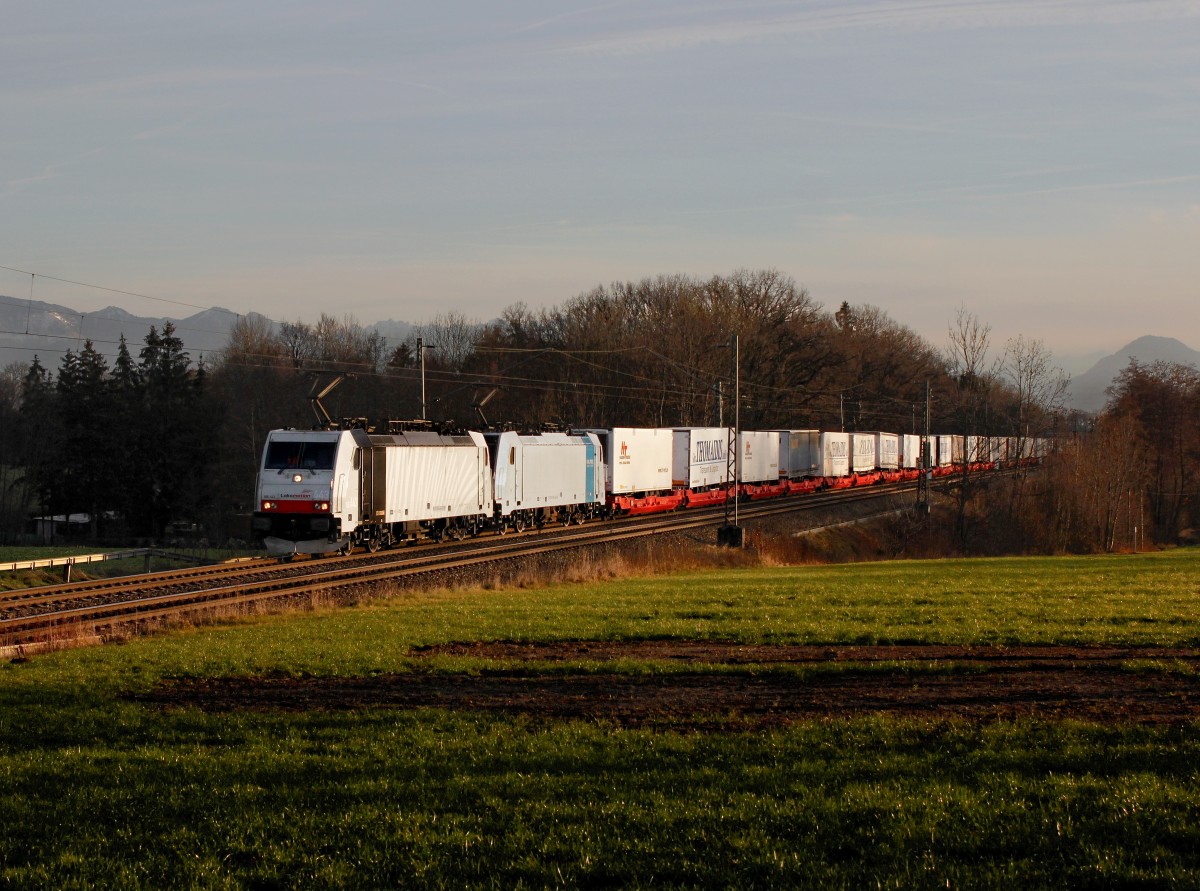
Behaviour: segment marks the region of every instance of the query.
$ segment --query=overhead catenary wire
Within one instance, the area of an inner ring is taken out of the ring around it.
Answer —
[[[476,344],[472,350],[477,354],[523,354],[529,357],[495,373],[455,371],[443,379],[444,372],[433,371],[429,375],[430,381],[460,384],[440,398],[451,399],[465,388],[501,383],[542,392],[551,392],[562,387],[585,388],[593,394],[628,398],[645,392],[647,385],[655,386],[654,396],[642,400],[648,402],[664,398],[695,398],[698,394],[692,389],[669,385],[666,377],[650,376],[596,361],[595,357],[643,353],[652,355],[678,372],[702,382],[709,378],[720,379],[712,370],[686,366],[641,344],[607,349],[565,349],[554,347],[501,347]],[[0,269],[30,276],[30,296],[27,302],[26,336],[70,341],[78,345],[84,340],[83,324],[86,317],[118,323],[123,320],[97,314],[81,313],[79,325],[73,335],[29,332],[36,278],[198,310],[224,312],[241,320],[243,314],[219,307],[208,306],[31,271],[0,264]],[[819,403],[837,398],[848,390],[844,386],[835,391],[812,388],[802,385],[780,386],[751,381],[745,381],[743,397],[747,402],[768,397],[785,410],[789,404],[801,410],[816,411]],[[610,382],[515,377],[508,373],[540,356],[555,355],[627,381],[627,385]],[[9,349],[25,352],[69,353],[72,347],[47,346],[43,349],[7,344]],[[873,393],[872,402],[910,405],[910,399]],[[222,335],[228,332],[177,325],[176,331]],[[121,341],[89,336],[88,341],[95,345],[116,346]],[[378,372],[373,368],[365,367],[355,373],[394,377],[396,372]],[[257,367],[227,355],[221,358],[225,364]],[[197,361],[204,362],[204,354],[221,350],[196,350]],[[272,361],[258,367],[277,365],[276,356],[259,356]],[[0,334],[22,335],[19,331],[0,329]],[[262,315],[263,320],[277,326],[282,323]],[[16,301],[0,296],[0,301],[19,306]],[[342,363],[330,360],[330,369]],[[864,385],[860,383],[848,388],[852,390]]]
[[[91,283],[77,281],[49,275],[42,273],[40,275],[43,279],[83,287],[175,305],[188,307],[204,311],[215,309],[235,315],[240,315],[231,310],[224,310],[218,307],[203,306],[183,301],[174,300]],[[26,270],[0,264],[0,269],[24,275],[34,276],[39,274]]]

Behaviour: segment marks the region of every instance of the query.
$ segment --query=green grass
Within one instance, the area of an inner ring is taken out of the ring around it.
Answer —
[[[942,561],[718,572],[522,590],[409,593],[356,609],[267,619],[0,664],[0,888],[621,887],[1194,887],[1200,883],[1200,725],[1166,728],[1022,720],[992,724],[871,718],[806,722],[768,731],[624,730],[595,720],[556,721],[444,710],[210,714],[194,709],[159,710],[123,699],[166,678],[269,674],[357,676],[414,669],[412,647],[451,641],[669,638],[778,643],[1076,643],[1198,645],[1200,552],[1178,551],[1151,555],[1049,560]],[[498,671],[500,664],[438,657],[438,671]],[[656,672],[668,666],[623,662],[604,670]]]

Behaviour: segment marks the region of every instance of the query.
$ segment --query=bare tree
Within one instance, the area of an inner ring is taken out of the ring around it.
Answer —
[[[1135,547],[1142,528],[1146,489],[1151,478],[1150,462],[1137,420],[1131,416],[1106,414],[1100,417],[1093,430],[1066,439],[1046,463],[1039,509],[1026,510],[1020,519],[1025,522],[1027,539],[1052,552],[1079,552],[1112,551],[1122,547]]]
[[[1020,335],[1009,340],[999,365],[1001,376],[1014,392],[1016,399],[1016,420],[1014,435],[1023,440],[1030,436],[1032,427],[1043,423],[1064,410],[1070,380],[1061,369],[1053,364],[1052,355],[1041,340]]]
[[[293,323],[285,322],[280,325],[279,339],[283,346],[285,353],[293,368],[299,369],[307,366],[316,355],[317,347],[312,327],[305,323],[300,321]]]
[[[230,330],[228,340],[220,355],[223,362],[236,362],[247,365],[278,366],[286,361],[288,352],[287,347],[277,331],[274,324],[267,318],[256,313],[250,313],[237,318]]]
[[[1173,541],[1193,520],[1200,506],[1197,485],[1200,474],[1200,371],[1191,366],[1158,361],[1144,366],[1134,359],[1109,390],[1110,399],[1107,411],[1112,415],[1135,417],[1145,442],[1152,469],[1152,481],[1149,487],[1148,498],[1157,538],[1161,541]]]
[[[441,368],[458,371],[464,367],[473,354],[477,343],[484,330],[483,324],[476,320],[471,320],[462,314],[454,311],[449,311],[437,315],[426,324],[415,326],[406,342],[415,358],[415,346],[418,336],[422,339],[424,346],[436,348],[436,364]],[[432,354],[427,360],[432,364],[435,358]]]
[[[989,367],[988,359],[991,343],[991,326],[981,321],[975,314],[961,306],[957,311],[955,320],[948,328],[949,339],[946,353],[947,369],[964,393],[978,392],[981,384],[989,381],[994,372],[994,367]]]
[[[945,355],[951,390],[951,414],[958,434],[964,436],[982,434],[987,426],[987,416],[996,376],[996,366],[989,358],[991,342],[991,327],[961,305],[954,322],[950,324],[948,345]],[[969,461],[963,461],[959,488],[956,524],[956,534],[961,544],[966,545],[970,532],[967,508],[972,496],[972,479]]]

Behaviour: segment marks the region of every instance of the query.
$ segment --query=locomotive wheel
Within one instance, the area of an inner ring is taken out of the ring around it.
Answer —
[[[347,539],[338,550],[338,554],[342,556],[348,556],[353,550],[353,544],[351,540]]]
[[[524,531],[526,527],[526,522],[524,516],[515,516],[513,520],[513,527],[516,532],[520,533]]]
[[[371,535],[366,542],[366,550],[370,553],[376,553],[380,548],[382,544],[381,538],[376,535]]]
[[[572,514],[571,519],[576,525],[583,525],[587,519],[585,515],[582,511],[578,511]]]

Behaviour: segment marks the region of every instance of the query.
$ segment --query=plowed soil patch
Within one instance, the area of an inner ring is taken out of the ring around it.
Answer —
[[[650,641],[629,643],[575,642],[556,644],[454,644],[420,651],[421,655],[473,656],[512,663],[493,673],[473,675],[423,671],[358,678],[213,678],[172,681],[134,699],[163,706],[189,706],[218,711],[250,709],[295,711],[425,707],[511,713],[553,719],[578,718],[607,721],[622,726],[665,726],[706,728],[768,726],[808,719],[883,713],[912,716],[955,717],[985,721],[1028,716],[1108,722],[1174,724],[1200,719],[1200,651],[1129,648],[779,647]],[[645,676],[600,671],[552,672],[524,662],[617,660],[683,661],[693,666]],[[850,662],[834,671],[803,675],[769,669],[773,665]],[[702,663],[763,666],[752,671],[702,671]],[[1147,661],[1161,664],[1156,668],[1133,667]]]

